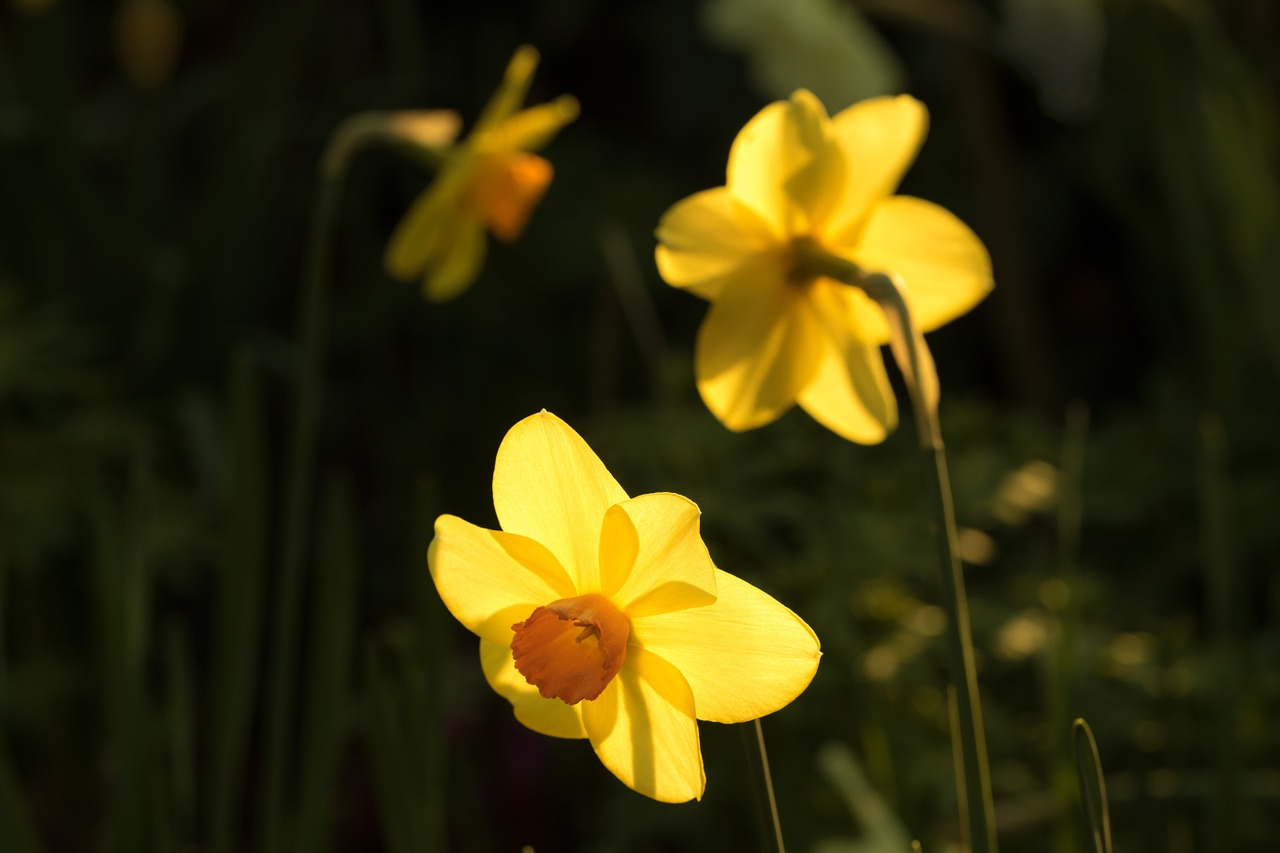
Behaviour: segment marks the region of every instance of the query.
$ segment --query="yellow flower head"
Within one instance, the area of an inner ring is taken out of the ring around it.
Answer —
[[[700,192],[677,203],[664,214],[658,226],[656,257],[659,272],[668,283],[712,301],[696,342],[697,387],[709,408],[730,430],[748,430],[771,422],[797,403],[827,428],[854,442],[877,443],[897,424],[897,410],[879,349],[890,338],[884,312],[862,291],[827,278],[805,274],[799,260],[807,254],[824,253],[851,261],[864,271],[896,275],[903,284],[916,326],[927,332],[970,310],[992,287],[990,259],[982,243],[961,221],[936,204],[893,193],[923,140],[928,119],[924,106],[909,96],[872,98],[829,118],[822,104],[808,91],[798,89],[789,100],[771,103],[746,124],[734,141],[729,155],[726,186]]]
[[[438,519],[428,557],[433,580],[449,611],[480,639],[481,665],[491,687],[513,704],[516,718],[532,730],[555,737],[587,738],[604,765],[630,788],[660,801],[681,802],[701,797],[705,784],[696,720],[743,722],[776,711],[797,698],[814,676],[820,655],[818,638],[798,616],[765,593],[714,566],[700,537],[698,507],[684,497],[664,492],[629,498],[582,438],[560,419],[544,410],[512,427],[498,450],[493,483],[495,509],[502,531],[490,531],[445,514]]]
[[[548,161],[530,152],[546,144],[579,113],[577,101],[569,95],[528,109],[521,109],[539,58],[536,49],[523,45],[514,55],[498,90],[486,106],[468,138],[448,151],[434,182],[416,200],[393,233],[383,260],[389,275],[407,282],[420,277],[426,297],[439,301],[455,297],[474,280],[483,263],[486,249],[485,228],[501,241],[515,241],[550,184],[554,170]]]

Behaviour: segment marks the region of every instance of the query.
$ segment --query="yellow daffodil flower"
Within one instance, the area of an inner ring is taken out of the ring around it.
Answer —
[[[546,144],[579,113],[577,101],[569,95],[528,109],[521,109],[539,58],[536,49],[523,45],[514,55],[498,90],[486,106],[468,138],[448,151],[433,183],[413,204],[390,238],[383,263],[390,276],[406,281],[421,279],[425,296],[441,302],[460,294],[477,277],[486,253],[485,229],[506,243],[517,239],[552,180],[553,168],[547,160],[530,152]]]
[[[855,443],[877,443],[897,425],[897,409],[879,348],[891,338],[884,312],[862,290],[806,271],[805,259],[824,254],[854,263],[861,271],[894,275],[901,284],[917,328],[928,332],[969,311],[992,287],[990,256],[969,228],[942,207],[917,198],[892,194],[922,143],[928,119],[925,107],[909,96],[875,98],[858,103],[831,118],[814,95],[799,89],[789,100],[769,104],[738,133],[729,155],[726,186],[699,192],[675,204],[663,215],[657,230],[656,262],[662,278],[713,303],[697,337],[695,365],[699,391],[711,411],[731,430],[747,430],[770,423],[797,403],[823,425]]]
[[[502,530],[487,530],[447,514],[438,519],[428,557],[433,580],[449,611],[479,637],[482,669],[491,687],[513,704],[516,719],[534,731],[561,738],[587,738],[603,764],[630,788],[660,801],[681,802],[701,798],[705,784],[696,719],[728,723],[751,720],[783,708],[804,690],[815,674],[820,654],[817,637],[800,618],[764,592],[715,567],[700,537],[698,507],[684,497],[663,492],[630,498],[582,438],[560,419],[545,411],[516,423],[499,447],[493,481],[494,505]]]

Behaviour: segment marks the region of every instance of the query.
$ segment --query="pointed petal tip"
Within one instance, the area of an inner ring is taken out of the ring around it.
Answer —
[[[524,77],[532,74],[540,60],[540,52],[531,45],[525,44],[519,46],[514,53],[508,67],[507,73],[508,77]]]
[[[565,125],[573,121],[580,115],[580,103],[577,98],[571,95],[561,95],[551,102]]]

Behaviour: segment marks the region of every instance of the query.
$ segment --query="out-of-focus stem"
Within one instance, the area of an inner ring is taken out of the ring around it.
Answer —
[[[336,224],[343,181],[352,156],[370,142],[404,141],[427,152],[448,144],[456,130],[456,121],[443,114],[360,113],[347,118],[334,132],[320,161],[315,208],[312,213],[303,283],[298,310],[298,357],[291,437],[285,481],[284,512],[272,629],[265,737],[265,762],[259,850],[274,851],[284,850],[284,796],[289,755],[290,723],[294,710],[297,681],[300,600],[307,549],[308,520],[312,514],[318,425],[323,393],[323,359],[327,347],[329,300],[329,250]]]

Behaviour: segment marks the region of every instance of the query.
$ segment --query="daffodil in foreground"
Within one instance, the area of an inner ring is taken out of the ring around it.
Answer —
[[[922,143],[928,119],[925,107],[910,96],[872,98],[830,117],[814,95],[799,89],[789,100],[771,103],[745,125],[730,148],[726,184],[679,201],[663,215],[657,230],[656,262],[662,278],[713,303],[697,337],[695,366],[699,391],[711,411],[731,430],[747,430],[770,423],[797,403],[823,425],[855,443],[877,443],[897,425],[897,409],[879,348],[891,338],[884,311],[859,288],[813,273],[823,257],[837,257],[868,273],[892,274],[900,283],[917,329],[928,332],[971,310],[992,288],[990,257],[979,239],[954,215],[927,200],[892,194]]]
[[[699,508],[685,497],[663,492],[630,498],[580,436],[556,416],[544,411],[516,423],[499,447],[493,481],[494,503],[501,530],[486,530],[447,514],[438,519],[428,557],[433,580],[449,611],[480,639],[481,665],[491,687],[513,704],[516,718],[534,731],[561,738],[587,738],[603,764],[630,788],[660,801],[681,802],[702,797],[705,781],[696,720],[730,723],[752,720],[782,708],[802,693],[815,674],[820,654],[817,637],[801,619],[766,593],[715,567],[699,535]]]
[[[469,137],[448,150],[433,183],[416,200],[392,234],[383,262],[390,276],[406,281],[421,279],[424,295],[435,300],[447,300],[461,293],[477,277],[486,255],[486,229],[503,242],[513,242],[522,232],[532,212],[544,195],[554,175],[550,162],[531,152],[546,144],[579,113],[577,101],[569,95],[528,109],[521,109],[538,61],[537,50],[525,45],[514,54],[501,85],[480,116]]]

